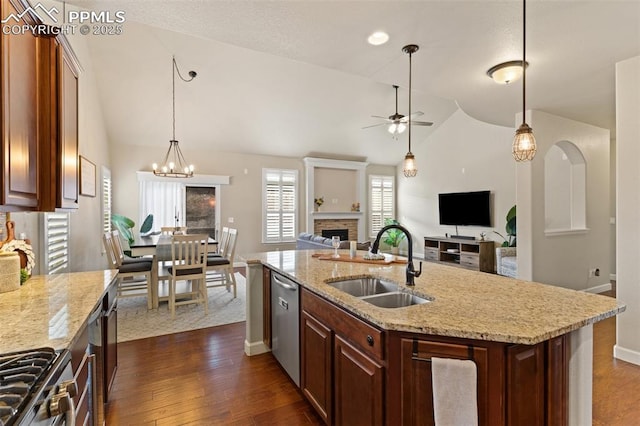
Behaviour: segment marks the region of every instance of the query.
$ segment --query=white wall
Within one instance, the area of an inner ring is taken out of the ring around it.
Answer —
[[[609,130],[600,128],[538,111],[528,111],[527,121],[533,128],[539,150],[531,163],[521,163],[517,168],[519,185],[517,194],[518,216],[518,266],[520,278],[581,290],[607,285],[609,281],[609,243],[609,157],[610,137]],[[584,156],[586,164],[586,217],[588,232],[550,236],[545,235],[544,188],[544,158],[549,149],[559,141],[569,141],[578,147]],[[589,268],[600,268],[600,277],[589,277]],[[516,122],[521,122],[517,116]]]
[[[640,56],[616,64],[616,130],[617,210],[617,236],[617,264],[616,268],[617,286],[617,299],[628,306],[626,311],[617,318],[617,340],[614,352],[615,357],[640,365],[640,337],[637,326],[640,322],[640,275],[639,248],[640,222],[637,215],[640,210],[640,169],[638,165],[640,161],[640,91]]]
[[[423,236],[443,236],[447,233],[455,235],[455,227],[439,225],[438,200],[438,193],[484,190],[490,190],[493,197],[492,228],[470,227],[459,227],[458,234],[479,237],[480,232],[486,232],[488,238],[502,243],[502,239],[491,231],[495,230],[505,236],[505,217],[508,211],[515,203],[516,196],[515,173],[515,163],[511,156],[511,144],[514,133],[513,129],[484,123],[470,117],[459,109],[426,140],[412,141],[412,149],[417,161],[418,173],[415,178],[404,178],[401,164],[397,173],[399,221],[409,229],[414,239],[414,252],[420,255],[424,250]],[[398,160],[404,159],[407,146],[398,146]]]
[[[245,254],[262,251],[294,248],[296,243],[278,244],[261,244],[262,228],[262,168],[271,168],[294,169],[299,171],[299,197],[298,232],[303,231],[305,222],[305,173],[302,159],[297,158],[214,151],[190,150],[189,145],[185,143],[181,148],[186,159],[196,165],[198,174],[223,175],[231,176],[230,185],[222,185],[218,200],[221,206],[220,222],[222,226],[231,226],[237,228],[239,232],[236,253]],[[136,171],[143,170],[150,171],[153,160],[163,156],[168,145],[168,140],[167,145],[161,149],[152,149],[138,145],[114,143],[111,147],[113,192],[114,196],[113,213],[122,214],[134,219],[138,218],[139,194]],[[368,165],[366,174],[395,174],[395,166]],[[234,222],[229,224],[229,218],[233,218]],[[137,222],[135,231],[140,230]],[[325,203],[331,202],[325,196]]]

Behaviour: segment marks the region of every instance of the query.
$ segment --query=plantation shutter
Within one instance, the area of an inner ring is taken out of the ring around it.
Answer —
[[[111,215],[112,193],[112,184],[111,180],[110,171],[103,167],[102,188],[102,205],[103,211],[102,218],[103,232],[111,232]]]
[[[370,230],[371,236],[376,236],[377,234],[384,225],[385,220],[394,218],[394,178],[390,176],[370,176]]]
[[[44,250],[43,262],[42,266],[45,270],[40,273],[47,274],[52,274],[64,272],[68,272],[69,268],[69,213],[59,213],[44,213],[44,240],[43,244]]]
[[[263,169],[263,175],[264,193],[263,197],[264,201],[263,203],[264,207],[263,242],[289,242],[295,240],[297,226],[296,222],[297,212],[297,170],[283,170]]]

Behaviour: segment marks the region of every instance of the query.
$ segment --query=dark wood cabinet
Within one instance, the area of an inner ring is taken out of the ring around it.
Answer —
[[[52,211],[58,209],[75,209],[78,205],[78,86],[79,64],[65,36],[34,35],[31,31],[26,30],[19,33],[1,34],[0,75],[1,92],[0,96],[2,147],[0,158],[2,173],[0,177],[0,209],[4,211]],[[26,11],[28,4],[21,0],[0,0],[1,16],[20,16],[22,21],[17,24],[35,26],[41,24],[36,16]]]
[[[104,399],[104,403],[108,402],[109,393],[115,379],[118,361],[117,352],[117,286],[113,285],[109,289],[103,300],[103,309],[104,315],[103,320],[102,341],[104,349],[104,375],[103,379],[104,387],[103,391]]]
[[[303,393],[326,423],[340,425],[384,425],[384,379],[385,375],[384,354],[384,333],[380,330],[303,288],[302,293],[301,336],[301,388]]]
[[[394,408],[394,412],[401,420],[400,424],[415,425],[434,425],[431,361],[433,357],[465,360],[469,359],[475,362],[477,369],[477,378],[478,386],[477,391],[479,424],[484,425],[504,424],[502,405],[499,395],[503,392],[503,376],[498,368],[490,375],[490,366],[500,364],[502,355],[499,347],[490,343],[483,345],[459,343],[450,340],[434,337],[429,339],[412,337],[405,335],[394,337],[392,344],[397,345],[399,360],[396,369],[390,370],[392,377],[396,371],[398,383],[390,387],[396,389],[397,395],[389,394],[389,398],[397,402]]]
[[[332,344],[333,334],[331,330],[303,310],[301,317],[301,391],[324,421],[329,424],[332,417],[333,383],[333,375]]]
[[[350,425],[375,426],[384,424],[384,367],[379,364],[337,335],[335,341],[334,363],[335,425]]]
[[[56,47],[56,74],[57,94],[56,99],[57,103],[56,140],[56,166],[57,178],[55,194],[55,208],[74,209],[78,207],[79,182],[78,125],[78,77],[79,73],[78,66],[72,51],[64,38],[57,38],[55,43]]]
[[[38,111],[39,97],[39,56],[43,40],[26,31],[20,34],[1,34],[0,38],[2,46],[0,58],[1,93],[2,157],[2,165],[0,203],[7,210],[37,210],[39,202],[38,146],[42,137]],[[1,16],[12,14],[19,17],[24,11],[23,5],[6,0],[1,0]],[[17,25],[36,24],[29,14],[25,14]]]
[[[94,371],[92,365],[93,358],[91,354],[89,338],[89,329],[90,325],[85,325],[75,337],[70,347],[72,368],[77,390],[72,395],[76,416],[76,420],[75,425],[83,425],[92,424],[92,411],[91,407],[94,395]]]

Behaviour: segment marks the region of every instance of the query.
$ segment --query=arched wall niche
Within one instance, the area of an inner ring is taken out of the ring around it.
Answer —
[[[544,158],[545,178],[545,235],[558,235],[570,233],[578,233],[588,231],[586,224],[586,161],[580,149],[572,142],[564,140],[556,143],[548,150]]]

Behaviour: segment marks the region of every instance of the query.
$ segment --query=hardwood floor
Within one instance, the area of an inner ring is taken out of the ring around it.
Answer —
[[[298,425],[321,425],[321,421],[282,370],[270,353],[247,358],[244,353],[245,322],[206,329],[121,343],[118,346],[118,370],[106,412],[106,425],[212,425],[216,424],[259,425],[269,424]]]
[[[122,343],[118,345],[119,355],[119,367],[106,413],[106,425],[212,425],[216,424],[259,425],[320,425],[322,422],[270,354],[248,357],[244,356],[244,322],[218,327]],[[615,317],[594,325],[593,426],[620,426],[637,425],[640,418],[640,367],[612,358],[612,349],[615,342]]]

